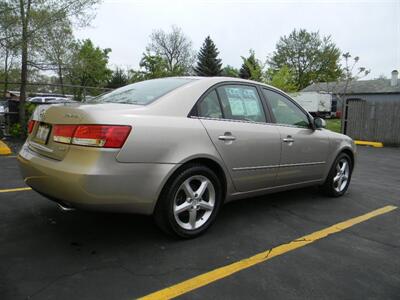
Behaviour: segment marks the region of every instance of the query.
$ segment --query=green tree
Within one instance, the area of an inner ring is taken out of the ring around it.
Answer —
[[[235,78],[239,77],[239,70],[233,66],[227,65],[223,68],[221,75],[224,76],[231,77],[235,77]]]
[[[198,60],[197,65],[194,70],[198,76],[217,76],[221,74],[222,70],[221,68],[222,64],[221,59],[218,58],[219,52],[211,38],[207,36],[199,53],[198,54]]]
[[[282,67],[287,66],[293,71],[295,82],[299,89],[303,89],[315,81],[336,81],[342,74],[342,70],[340,66],[340,57],[341,53],[332,40],[330,36],[325,36],[321,38],[319,32],[309,32],[304,29],[297,30],[295,29],[288,36],[284,36],[280,38],[272,55],[269,61],[270,66],[275,72],[279,71]]]
[[[131,76],[130,81],[135,82],[145,80],[165,77],[174,76],[180,76],[186,72],[178,66],[175,66],[171,71],[168,64],[165,58],[158,55],[153,55],[149,53],[151,52],[147,52],[142,54],[143,56],[139,64],[141,70],[131,70]]]
[[[175,71],[177,75],[181,75],[179,74],[183,72],[176,67],[172,70],[169,69],[168,63],[163,57],[156,55],[152,55],[149,53],[144,53],[139,65],[143,70],[145,79],[150,79],[166,77],[175,75]]]
[[[247,58],[242,56],[243,63],[240,69],[239,74],[240,78],[258,81],[262,82],[263,80],[263,73],[264,65],[261,61],[256,58],[254,50],[249,50],[250,54]]]
[[[42,35],[39,41],[40,45],[39,50],[40,62],[31,62],[31,65],[35,66],[39,69],[44,70],[50,70],[55,72],[58,77],[58,82],[61,86],[61,93],[65,95],[64,82],[64,76],[72,62],[73,50],[75,48],[76,42],[73,35],[72,25],[69,19],[63,19],[58,22],[51,28],[44,28],[46,34]]]
[[[267,72],[267,83],[286,92],[293,92],[298,91],[298,88],[295,81],[294,74],[293,70],[292,70],[287,66],[283,66],[282,68],[277,71],[274,71],[270,69]]]
[[[102,49],[98,47],[95,47],[89,38],[78,43],[72,57],[70,69],[68,75],[70,82],[75,85],[84,86],[91,86],[100,87],[105,86],[112,74],[112,71],[107,67],[109,58],[108,55],[111,51],[111,49]],[[78,99],[82,100],[84,97],[85,88],[77,88],[75,91],[75,95]]]
[[[6,73],[4,70],[0,70],[0,82],[4,82],[4,84],[0,84],[0,90],[1,92],[0,97],[1,100],[4,95],[5,97],[5,91],[16,89],[14,85],[10,85],[11,82],[18,82],[20,79],[20,69],[13,67],[9,67]]]
[[[107,88],[110,88],[115,89],[126,85],[129,83],[128,76],[124,70],[120,68],[117,68],[116,70],[112,72],[111,76],[108,81],[107,86]]]
[[[73,19],[82,26],[88,24],[91,18],[91,8],[100,0],[8,0],[0,0],[1,5],[8,6],[7,13],[11,14],[16,17],[16,22],[12,25],[16,31],[14,37],[18,38],[18,44],[21,52],[20,61],[21,66],[19,118],[22,129],[25,131],[26,126],[25,111],[25,101],[27,92],[28,72],[29,65],[33,58],[35,51],[34,47],[38,37],[43,35],[47,28],[51,28],[62,19]],[[0,34],[0,39],[4,38]]]
[[[191,40],[183,33],[181,29],[175,26],[172,26],[171,32],[166,32],[160,29],[153,32],[150,37],[151,41],[145,50],[152,56],[158,56],[164,59],[167,64],[167,70],[171,73],[179,75],[184,75],[190,72],[195,57]]]
[[[6,2],[0,0],[0,63],[2,67],[0,73],[1,71],[1,81],[5,82],[2,88],[4,97],[8,89],[8,84],[10,80],[10,74],[12,70],[15,71],[18,57],[19,53],[18,34],[17,29],[15,25],[18,20],[15,14],[12,13],[12,7]]]

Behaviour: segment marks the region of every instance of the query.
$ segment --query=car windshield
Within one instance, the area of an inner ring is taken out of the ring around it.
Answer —
[[[195,79],[183,78],[165,78],[161,79],[157,79],[144,81],[135,83],[118,89],[111,92],[107,93],[86,101],[88,103],[122,103],[142,105],[146,105],[152,102],[163,95],[185,84],[194,80]]]

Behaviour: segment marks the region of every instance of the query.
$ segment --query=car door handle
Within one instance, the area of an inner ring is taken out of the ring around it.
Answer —
[[[283,142],[288,143],[293,143],[294,141],[294,139],[293,138],[288,136],[288,137],[283,139]]]
[[[218,137],[219,140],[228,141],[232,141],[236,140],[236,137],[231,135],[232,134],[226,133],[223,135]]]

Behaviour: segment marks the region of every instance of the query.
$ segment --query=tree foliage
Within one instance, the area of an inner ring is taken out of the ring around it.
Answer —
[[[222,76],[233,77],[235,78],[239,77],[239,70],[236,68],[230,65],[226,65],[223,69],[221,73]]]
[[[168,66],[168,62],[162,57],[157,55],[152,55],[148,53],[145,53],[142,58],[139,65],[144,71],[144,79],[150,79],[159,78],[176,75],[180,75],[181,71],[180,69],[176,67],[170,70]]]
[[[183,33],[181,29],[173,25],[170,32],[166,32],[162,29],[156,30],[151,34],[150,38],[151,40],[146,49],[149,55],[163,58],[167,65],[167,70],[171,73],[182,75],[189,73],[191,70],[195,55],[192,46],[191,40]]]
[[[309,32],[303,29],[298,30],[294,29],[288,36],[281,37],[276,46],[276,49],[273,53],[269,61],[271,68],[274,72],[278,72],[282,68],[286,66],[293,71],[295,82],[299,89],[303,89],[314,81],[334,81],[342,76],[342,71],[340,65],[340,51],[329,36],[320,37],[319,32]]]
[[[287,66],[283,66],[282,68],[277,71],[274,71],[270,69],[267,72],[267,78],[268,78],[266,82],[267,83],[286,92],[293,92],[298,91],[298,87],[296,84],[294,76],[294,72]]]
[[[140,68],[139,70],[131,70],[131,76],[130,81],[133,82],[141,81],[151,79],[167,77],[174,76],[180,76],[184,74],[183,69],[176,66],[171,70],[169,68],[168,63],[165,58],[158,55],[153,55],[148,52],[144,53],[143,52],[143,56],[139,64]]]
[[[18,62],[19,48],[18,33],[17,28],[15,25],[18,20],[17,16],[12,13],[12,8],[10,4],[6,2],[0,0],[0,47],[1,81],[5,82],[2,88],[2,95],[0,95],[0,99],[4,95],[5,95],[8,89],[8,82],[10,81],[10,77],[14,77],[11,71],[16,70],[15,68]]]
[[[64,77],[72,62],[74,48],[76,50],[76,42],[73,35],[72,26],[71,22],[67,19],[63,19],[58,22],[51,28],[45,28],[46,34],[41,37],[39,42],[40,46],[38,52],[39,61],[31,64],[36,64],[36,67],[43,70],[50,70],[55,72],[58,77],[58,82],[61,86],[61,91],[64,95]]]
[[[4,69],[0,70],[0,82],[8,83],[11,82],[18,82],[20,79],[20,70],[19,68],[11,67],[5,73]],[[0,91],[2,93],[9,90],[9,88],[3,84],[2,88]],[[0,94],[0,99],[1,99],[3,95]],[[10,89],[12,88],[11,86]]]
[[[221,74],[222,70],[221,68],[222,64],[221,59],[218,58],[219,52],[211,38],[207,36],[199,53],[198,54],[198,58],[197,65],[194,70],[198,76],[217,76]]]
[[[25,108],[26,90],[28,78],[28,70],[30,63],[34,61],[34,56],[37,52],[35,46],[37,42],[45,33],[47,28],[52,28],[62,20],[67,19],[74,20],[77,24],[86,25],[90,20],[93,15],[91,8],[100,0],[0,0],[0,9],[3,9],[2,14],[5,13],[15,19],[14,23],[8,25],[16,30],[12,35],[5,38],[1,33],[0,40],[15,38],[22,54],[20,54],[21,74],[19,117],[21,126],[25,131]]]
[[[120,68],[116,68],[116,70],[112,71],[112,73],[107,83],[107,88],[111,88],[114,89],[127,85],[129,82],[129,78],[127,72],[124,70]]]
[[[247,58],[242,56],[243,63],[240,69],[239,74],[240,78],[252,80],[257,81],[263,81],[263,73],[264,65],[261,61],[256,58],[254,50],[249,50],[250,54]]]
[[[5,48],[8,43],[17,41],[17,40],[20,35],[20,31],[18,31],[18,27],[15,25],[19,22],[18,15],[15,11],[15,7],[11,1],[0,0],[0,48]]]
[[[73,55],[71,62],[70,68],[67,75],[71,83],[75,85],[84,86],[82,87],[89,86],[102,87],[106,85],[113,72],[107,67],[109,58],[108,54],[112,51],[108,48],[104,49],[94,46],[91,40],[87,39],[78,43],[76,50]],[[78,88],[75,92],[78,99],[82,99],[84,97],[83,92],[84,92],[83,88]]]
[[[348,52],[342,54],[343,60],[344,60],[343,73],[341,78],[340,79],[348,81],[354,80],[358,80],[366,76],[370,73],[370,69],[365,68],[367,67],[360,66],[362,67],[357,67],[357,66],[359,62],[359,56],[355,56],[351,62],[351,54]]]

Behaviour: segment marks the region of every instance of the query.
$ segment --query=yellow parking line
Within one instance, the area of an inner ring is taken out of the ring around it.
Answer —
[[[23,191],[27,191],[32,189],[29,187],[23,187],[25,188],[21,188],[7,189],[0,189],[0,193],[16,192]]]
[[[367,141],[356,140],[355,143],[357,145],[372,146],[372,147],[381,148],[383,147],[383,143],[379,142],[375,142]]]
[[[182,282],[150,294],[138,299],[171,299],[194,290],[231,275],[235,273],[280,255],[307,245],[324,238],[330,235],[341,231],[367,220],[394,210],[398,207],[389,205],[360,216],[336,224],[321,230],[299,238],[290,242],[257,254],[253,256],[197,276]]]

